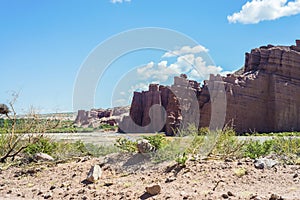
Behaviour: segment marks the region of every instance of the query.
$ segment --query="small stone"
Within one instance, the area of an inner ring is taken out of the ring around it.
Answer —
[[[185,191],[181,191],[180,194],[180,196],[185,196],[186,194],[186,192]]]
[[[103,184],[105,185],[104,186],[108,187],[113,185],[113,183],[111,182],[107,182]]]
[[[50,188],[50,190],[54,190],[56,188],[53,184]]]
[[[239,165],[243,165],[243,163],[239,161],[237,163],[238,167]]]
[[[226,194],[222,194],[222,196],[221,194],[222,198],[227,199],[230,197]]]
[[[160,193],[161,191],[161,186],[157,184],[155,185],[151,185],[153,186],[146,187],[146,192],[150,194],[151,195],[156,195]]]
[[[292,177],[295,178],[296,178],[300,175],[296,174]]]
[[[139,141],[138,140],[137,149],[138,147],[138,152],[141,153],[149,153],[155,151],[155,147],[151,144],[150,143],[148,140],[144,139],[143,139]]]
[[[236,196],[230,191],[228,191],[227,194],[229,196]]]
[[[99,165],[94,165],[90,170],[86,179],[88,181],[94,183],[102,176],[102,171]]]
[[[262,159],[256,159],[254,163],[255,168],[259,169],[270,168],[274,167],[277,163],[275,160],[264,158],[260,158]]]
[[[79,189],[77,193],[80,194],[84,194],[85,192],[85,190],[84,189],[80,189],[80,191]]]
[[[271,196],[269,200],[282,200],[284,199],[280,196],[276,194],[271,194]]]
[[[44,193],[42,191],[38,191],[37,195],[42,195]]]
[[[168,177],[165,181],[165,183],[169,183],[175,181],[177,179],[174,177]]]
[[[38,161],[54,161],[54,158],[51,156],[47,154],[43,153],[37,153],[35,154],[34,154],[33,158]]]
[[[223,161],[228,162],[233,162],[233,160],[229,158],[227,158]]]
[[[52,193],[48,192],[50,193],[45,193],[47,194],[43,195],[44,199],[48,199],[52,197]]]

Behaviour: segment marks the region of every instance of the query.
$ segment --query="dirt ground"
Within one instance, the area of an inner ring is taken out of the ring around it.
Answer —
[[[185,167],[178,166],[174,161],[157,164],[150,162],[147,156],[140,154],[113,154],[108,156],[100,158],[92,158],[86,157],[76,159],[67,163],[38,163],[24,167],[12,167],[0,170],[0,199],[110,199],[202,199],[270,199],[272,194],[276,194],[278,199],[295,199],[300,200],[300,165],[278,165],[269,169],[256,169],[253,164],[252,160],[247,159],[236,161],[201,160],[197,161],[188,161]],[[89,169],[96,164],[100,165],[102,170],[102,176],[98,182],[90,184],[85,181]],[[158,183],[161,187],[161,192],[157,195],[152,196],[145,192],[145,188],[153,185]]]

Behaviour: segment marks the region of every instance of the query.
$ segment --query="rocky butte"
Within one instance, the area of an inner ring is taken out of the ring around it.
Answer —
[[[186,75],[182,75],[174,78],[174,84],[171,86],[165,86],[154,84],[149,85],[149,91],[135,92],[133,98],[130,109],[130,116],[124,117],[120,124],[120,129],[126,132],[141,132],[164,131],[168,135],[173,135],[176,130],[181,127],[185,127],[189,123],[195,123],[200,127],[211,127],[222,128],[226,125],[231,126],[239,133],[252,132],[270,132],[293,131],[300,131],[300,40],[296,40],[296,45],[288,46],[278,46],[268,45],[253,49],[250,53],[246,53],[244,68],[233,74],[229,74],[225,77],[218,75],[217,76],[211,75],[209,80],[204,82],[201,86],[198,82],[187,79]],[[157,105],[162,108],[149,113],[150,109],[153,105]],[[146,127],[141,131],[133,128],[137,126]],[[158,126],[165,119],[164,125],[160,127]]]

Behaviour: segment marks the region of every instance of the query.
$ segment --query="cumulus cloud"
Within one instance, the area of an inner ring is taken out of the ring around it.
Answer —
[[[132,1],[130,0],[111,0],[111,3],[115,3],[113,4],[117,3],[130,2]]]
[[[162,57],[166,58],[177,55],[176,61],[169,63],[166,59],[156,64],[152,61],[143,67],[137,69],[137,73],[140,80],[145,80],[150,81],[157,83],[163,83],[172,80],[174,76],[181,74],[187,74],[189,78],[194,80],[201,81],[209,78],[209,74],[220,74],[224,71],[220,66],[216,66],[206,62],[206,60],[198,53],[204,52],[208,52],[208,49],[200,45],[195,47],[183,47],[179,50],[167,53]]]
[[[295,15],[300,13],[300,0],[291,1],[285,0],[253,0],[249,2],[248,2],[244,5],[242,7],[241,11],[235,13],[227,17],[228,21],[231,23],[237,23],[237,22],[245,24],[253,24],[258,23],[262,21],[269,20],[274,20],[283,17],[288,16]]]
[[[173,51],[167,52],[161,57],[165,58],[168,57],[172,57],[179,56],[187,54],[195,54],[203,52],[208,52],[208,48],[207,50],[204,46],[201,45],[199,45],[194,47],[186,46],[181,47],[181,49]]]
[[[135,91],[144,91],[148,89],[148,83],[138,83],[135,85],[131,86],[129,90],[128,89],[129,94],[133,93]]]

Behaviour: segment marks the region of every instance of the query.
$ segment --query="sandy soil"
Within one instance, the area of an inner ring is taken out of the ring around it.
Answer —
[[[12,167],[0,171],[0,199],[198,199],[269,199],[272,194],[276,194],[284,199],[300,199],[300,166],[290,166],[279,165],[270,169],[256,169],[253,164],[253,160],[227,161],[209,160],[189,161],[184,169],[173,162],[167,162],[158,164],[150,163],[146,155],[138,154],[113,154],[108,156],[100,158],[79,158],[73,161],[66,163],[55,164],[49,163],[37,163],[33,165],[24,167]],[[96,183],[90,184],[84,181],[89,170],[94,164],[99,164],[102,169],[102,178]],[[161,192],[157,195],[152,196],[145,192],[145,188],[154,184],[159,184],[161,187]],[[247,174],[239,173],[245,170]]]

